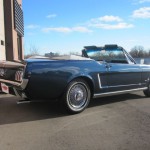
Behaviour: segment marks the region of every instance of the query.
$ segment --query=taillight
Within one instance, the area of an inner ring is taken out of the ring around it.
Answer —
[[[23,78],[23,71],[16,71],[15,78],[15,80],[21,82]]]

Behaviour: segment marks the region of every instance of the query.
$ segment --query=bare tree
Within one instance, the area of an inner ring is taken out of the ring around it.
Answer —
[[[130,54],[133,55],[131,56],[136,58],[140,57],[144,57],[145,53],[144,47],[140,46],[136,46],[132,48],[130,52]]]
[[[71,52],[68,54],[73,55],[81,56],[82,55],[78,52]]]
[[[61,55],[57,52],[56,53],[50,52],[51,53],[47,53],[46,52],[45,57],[53,58],[51,57],[57,57]]]
[[[26,59],[30,57],[40,55],[39,52],[39,48],[36,46],[32,44],[30,44],[29,53],[23,57]]]
[[[132,57],[137,58],[149,58],[150,56],[150,50],[145,50],[144,47],[140,46],[136,46],[132,48],[130,52],[130,55],[131,53]]]
[[[150,48],[148,51],[148,57],[150,57]]]
[[[32,56],[39,55],[39,48],[38,47],[34,45],[30,45],[30,54],[34,55]]]

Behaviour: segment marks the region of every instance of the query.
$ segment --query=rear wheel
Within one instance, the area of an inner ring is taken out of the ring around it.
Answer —
[[[145,96],[150,97],[150,84],[149,82],[148,89],[143,91],[145,95]]]
[[[88,105],[90,101],[91,96],[91,92],[88,83],[81,79],[75,79],[77,80],[73,80],[68,86],[63,98],[63,101],[64,105],[68,112],[73,114],[82,112]]]

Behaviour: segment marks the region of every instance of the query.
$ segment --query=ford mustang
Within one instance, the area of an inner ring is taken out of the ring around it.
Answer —
[[[77,56],[55,57],[51,59],[27,59],[22,63],[3,61],[0,62],[0,80],[1,90],[7,93],[14,94],[23,98],[27,101],[35,102],[36,101],[46,101],[59,100],[66,110],[71,113],[78,113],[83,111],[87,107],[89,103],[92,98],[98,98],[103,96],[118,95],[116,94],[127,93],[134,91],[143,91],[146,96],[150,97],[150,66],[137,64],[127,51],[125,51],[122,47],[115,45],[106,45],[101,47],[93,46],[86,46],[82,51],[82,56]]]

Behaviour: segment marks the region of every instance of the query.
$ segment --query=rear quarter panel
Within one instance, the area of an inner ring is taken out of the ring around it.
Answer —
[[[25,91],[28,97],[32,99],[58,99],[64,93],[67,86],[69,82],[76,78],[81,77],[86,77],[90,79],[92,81],[94,90],[95,91],[98,87],[97,82],[98,84],[97,75],[98,71],[99,73],[100,68],[100,64],[95,61],[91,60],[63,60],[61,61],[56,61],[40,62],[36,62],[28,63],[26,70],[26,74],[25,75],[27,79],[29,75],[29,82]]]

